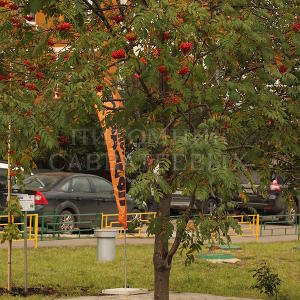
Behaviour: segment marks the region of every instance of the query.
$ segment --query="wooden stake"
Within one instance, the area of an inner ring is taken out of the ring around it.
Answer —
[[[11,199],[11,122],[9,122],[8,135],[8,186],[8,191],[7,202],[7,206],[9,206]],[[12,249],[12,240],[9,240],[8,243],[8,283],[7,288],[9,293],[10,292],[12,291],[11,272]],[[8,224],[12,223],[11,222],[11,214],[9,211],[8,216]]]

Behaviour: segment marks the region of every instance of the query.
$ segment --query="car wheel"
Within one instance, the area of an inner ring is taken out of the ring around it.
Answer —
[[[63,233],[67,232],[71,232],[74,230],[75,226],[75,218],[73,214],[69,210],[66,210],[62,211],[58,221],[58,230]]]
[[[217,210],[217,201],[214,199],[209,199],[206,204],[205,210],[205,214],[215,214]]]
[[[288,207],[287,207],[285,215],[286,213],[287,217],[286,215],[285,220],[288,224],[292,225],[296,223],[297,219],[297,205],[295,201],[292,202],[294,203],[288,203]]]

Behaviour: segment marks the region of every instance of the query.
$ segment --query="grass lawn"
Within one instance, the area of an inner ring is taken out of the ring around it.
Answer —
[[[237,252],[231,251],[243,261],[235,265],[223,264],[213,264],[197,259],[193,265],[184,267],[184,258],[177,255],[174,260],[171,275],[170,290],[181,292],[195,292],[229,296],[236,296],[254,298],[263,297],[250,287],[253,281],[249,270],[255,268],[260,261],[265,260],[278,272],[282,281],[281,294],[290,297],[286,299],[300,300],[300,252],[293,249],[299,242],[282,242],[280,243],[260,244],[256,243],[242,244],[242,251]],[[123,287],[123,247],[119,246],[117,250],[117,256],[114,263],[101,264],[96,261],[96,247],[58,248],[40,248],[36,250],[30,249],[28,258],[29,270],[29,287],[40,289],[40,295],[27,297],[31,299],[52,298],[81,295],[99,295],[104,288]],[[153,276],[152,257],[153,245],[128,246],[128,286],[153,289]],[[23,288],[23,249],[13,249],[13,286]],[[6,287],[7,255],[7,250],[0,250],[0,289]],[[14,297],[2,294],[0,299],[17,299],[22,297]],[[50,290],[50,295],[47,295],[47,290]]]

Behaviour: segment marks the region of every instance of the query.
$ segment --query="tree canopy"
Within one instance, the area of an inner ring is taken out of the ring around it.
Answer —
[[[2,79],[2,91],[13,85],[7,96],[0,95],[6,101],[14,96],[14,102],[19,100],[18,108],[26,113],[35,102],[38,111],[51,101],[54,114],[47,109],[45,121],[53,120],[59,126],[90,114],[96,102],[99,109],[107,109],[106,103],[111,100],[113,91],[118,90],[124,105],[122,109],[113,110],[108,126],[117,126],[124,129],[129,154],[127,168],[128,174],[137,174],[130,193],[141,202],[150,200],[152,192],[158,205],[158,218],[149,227],[156,235],[154,259],[155,271],[156,299],[167,299],[166,293],[158,291],[162,281],[158,273],[168,274],[174,254],[183,240],[183,246],[192,252],[208,236],[203,233],[193,239],[186,231],[186,225],[191,216],[191,209],[196,198],[204,200],[213,195],[228,201],[237,190],[243,195],[239,180],[241,172],[248,176],[253,168],[257,168],[267,187],[272,173],[284,172],[294,183],[299,165],[299,32],[300,28],[299,7],[295,1],[211,1],[167,0],[99,1],[95,0],[37,1],[16,1],[17,8],[5,7],[10,17],[1,22],[1,47],[8,47],[11,35],[21,40],[8,51],[3,48],[1,61]],[[179,189],[191,198],[190,208],[177,225],[175,242],[169,250],[167,242],[175,228],[169,220],[171,194]],[[42,11],[46,17],[45,25],[29,32],[18,24],[24,23],[24,15]],[[25,86],[11,81],[3,71],[11,69],[26,72]],[[229,225],[224,223],[218,225],[222,234],[228,232]],[[60,45],[57,57],[53,61],[54,47]],[[7,117],[11,115],[2,104],[1,109]],[[19,61],[22,55],[30,62]],[[72,118],[66,122],[66,116]],[[31,64],[36,68],[31,71]],[[29,128],[34,128],[30,122]]]

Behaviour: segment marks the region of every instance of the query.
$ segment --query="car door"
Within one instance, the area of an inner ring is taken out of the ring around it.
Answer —
[[[244,189],[244,191],[247,195],[248,199],[248,202],[244,203],[243,204],[244,207],[251,207],[257,209],[255,210],[259,210],[263,209],[266,204],[263,197],[260,193],[260,178],[257,172],[253,171],[252,175],[251,173],[251,177],[252,185],[248,178],[244,176],[242,178],[242,185]]]
[[[71,191],[70,195],[71,199],[75,202],[80,212],[80,214],[92,214],[97,212],[97,202],[93,195],[92,190],[91,184],[89,178],[89,176],[76,176],[72,178],[71,187]]]
[[[99,213],[110,214],[118,213],[117,212],[117,208],[115,200],[113,188],[112,184],[108,181],[102,178],[98,177],[91,177],[92,184],[93,186],[94,198],[97,202],[97,208]]]

